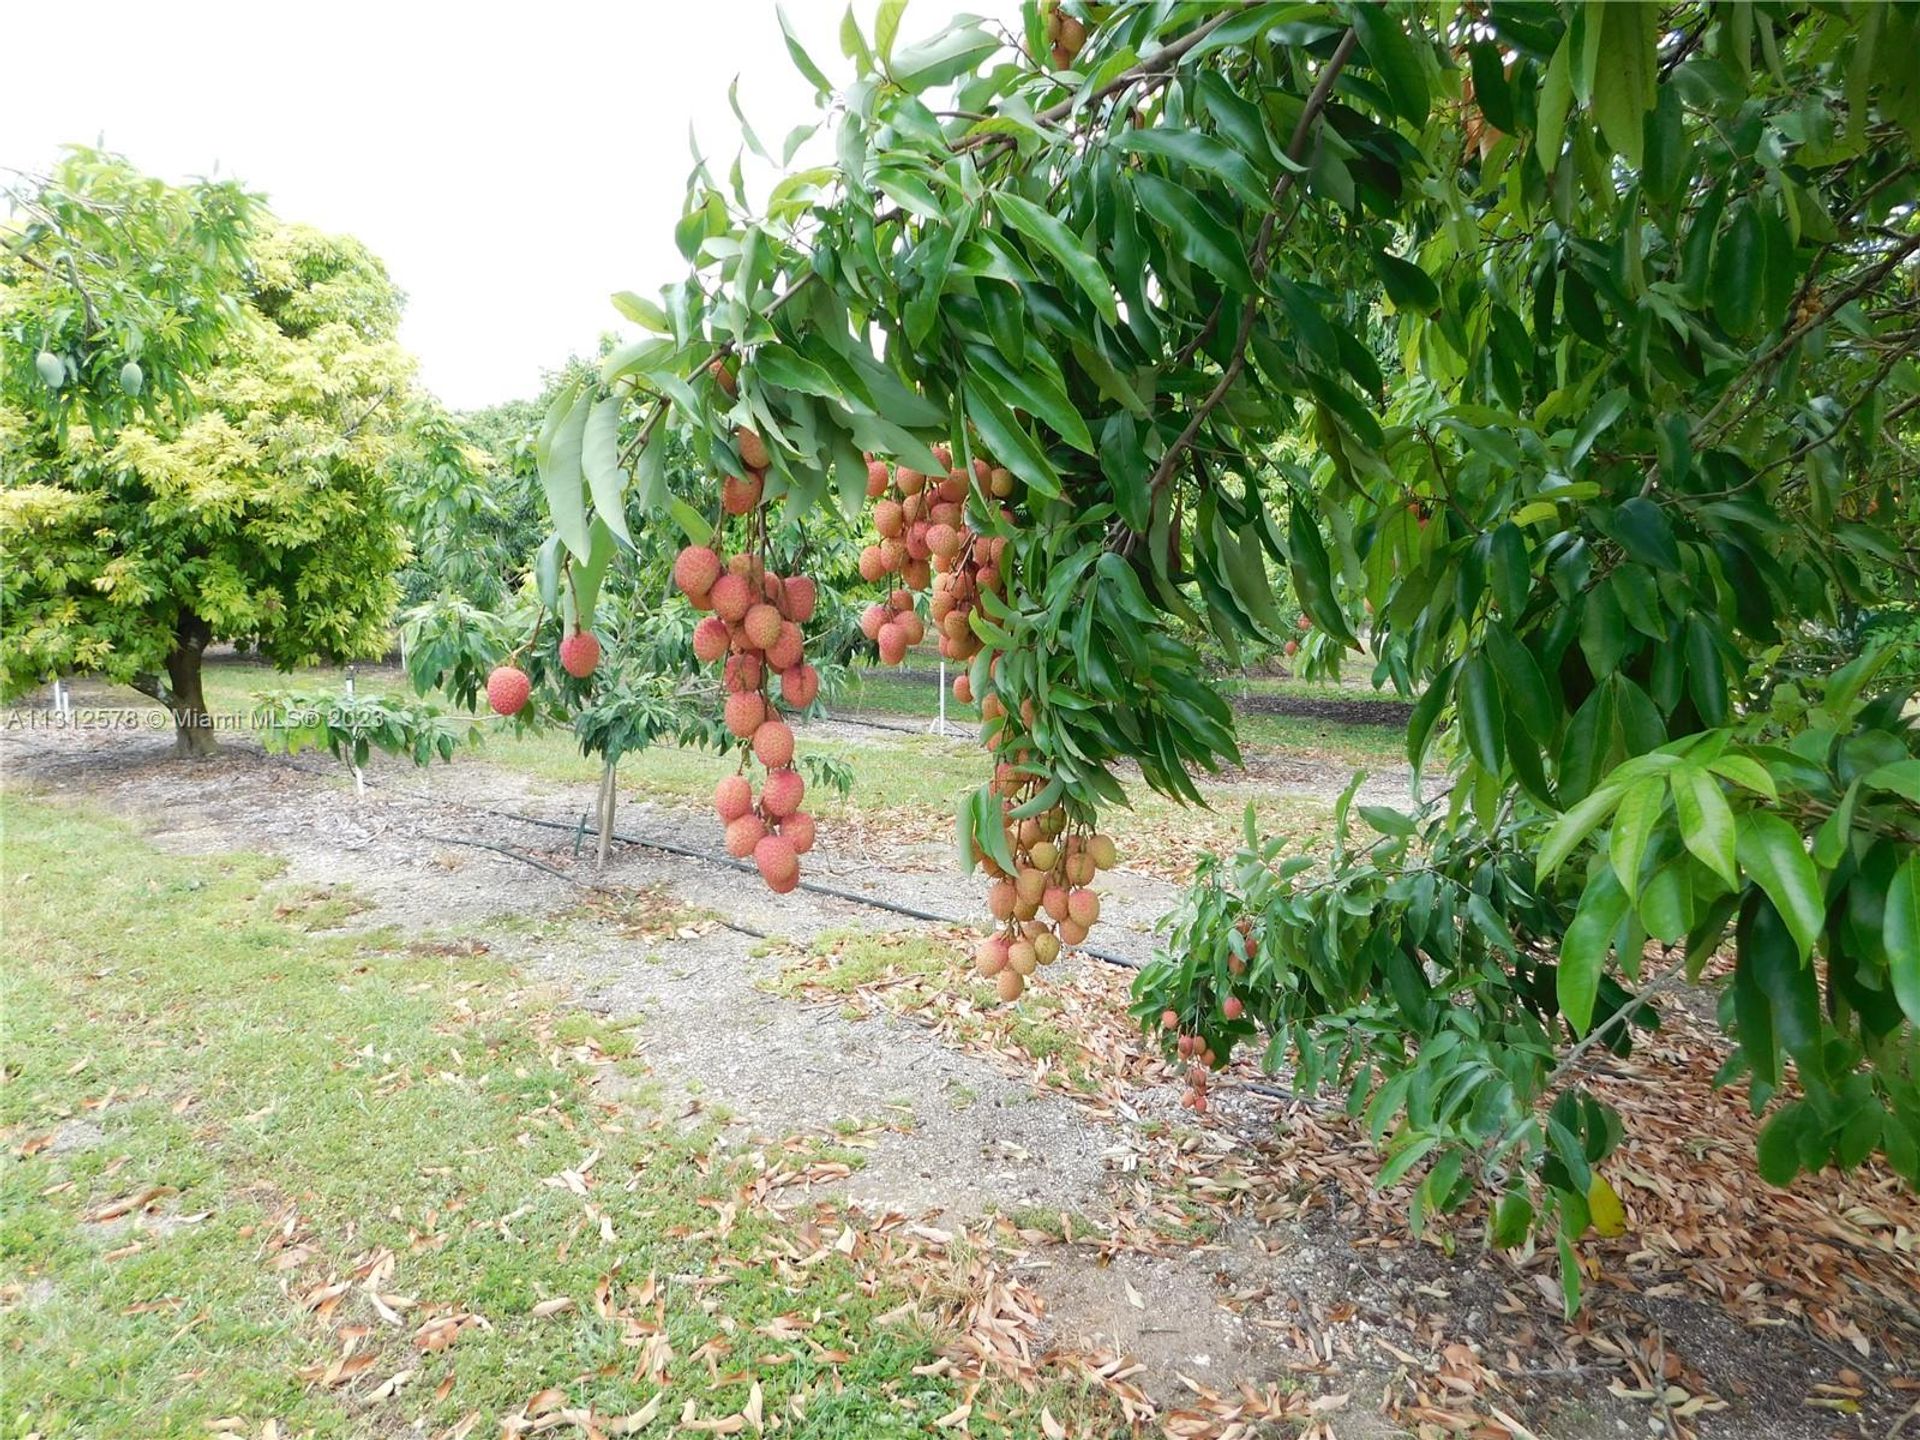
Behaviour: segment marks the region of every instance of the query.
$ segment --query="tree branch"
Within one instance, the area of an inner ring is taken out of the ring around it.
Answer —
[[[1272,247],[1277,237],[1279,208],[1296,184],[1299,171],[1286,169],[1275,184],[1269,207],[1258,232],[1250,261],[1257,292],[1249,296],[1243,307],[1231,355],[1220,380],[1199,405],[1178,438],[1165,452],[1150,482],[1149,491],[1157,490],[1169,482],[1182,455],[1192,444],[1202,426],[1244,369],[1246,350],[1262,298],[1257,289],[1271,268]],[[1314,124],[1329,99],[1334,84],[1358,44],[1355,30],[1347,29],[1308,98],[1286,155],[1296,165],[1303,161]]]

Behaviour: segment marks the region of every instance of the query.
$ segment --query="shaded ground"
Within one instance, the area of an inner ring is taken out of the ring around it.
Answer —
[[[256,847],[285,856],[319,926],[392,926],[450,939],[476,937],[530,974],[564,986],[583,1008],[636,1027],[645,1080],[679,1094],[689,1112],[724,1115],[740,1141],[806,1128],[850,1137],[845,1200],[943,1225],[997,1210],[1017,1277],[1045,1304],[1032,1338],[1178,1434],[1201,1435],[1265,1417],[1321,1421],[1350,1436],[1419,1429],[1566,1438],[1642,1432],[1788,1438],[1881,1432],[1917,1398],[1911,1368],[1920,1328],[1865,1279],[1920,1275],[1920,1214],[1879,1178],[1809,1183],[1778,1203],[1750,1177],[1750,1129],[1735,1096],[1710,1116],[1701,1109],[1711,1038],[1692,1026],[1611,1079],[1635,1137],[1619,1184],[1636,1223],[1627,1240],[1595,1248],[1591,1311],[1573,1328],[1558,1320],[1546,1261],[1485,1256],[1463,1226],[1456,1258],[1405,1237],[1394,1196],[1369,1191],[1370,1158],[1345,1124],[1307,1105],[1229,1084],[1210,1123],[1197,1128],[1173,1105],[1178,1092],[1123,1019],[1125,971],[1069,958],[1017,1009],[986,1006],[953,964],[963,932],[813,895],[775,898],[739,872],[636,846],[620,846],[604,876],[575,860],[572,837],[497,812],[576,822],[589,795],[474,762],[423,772],[377,763],[363,800],[327,762],[271,760],[237,742],[210,762],[178,765],[149,737],[41,731],[0,736],[8,782],[137,816],[158,844],[193,853]],[[825,831],[808,876],[958,918],[976,913],[978,887],[949,872],[945,836],[888,837],[881,817]],[[1173,886],[1155,876],[1119,871],[1097,941],[1117,954],[1144,959]],[[707,850],[716,840],[708,817],[663,806],[626,806],[620,830]],[[1307,794],[1337,793],[1344,775],[1281,755],[1266,762]],[[1857,1308],[1834,1308],[1851,1272],[1864,1278]]]

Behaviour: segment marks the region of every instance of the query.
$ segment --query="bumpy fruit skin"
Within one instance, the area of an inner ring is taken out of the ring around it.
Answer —
[[[978,973],[984,978],[992,979],[1007,967],[1009,946],[1004,937],[995,936],[978,943],[975,952],[975,963]]]
[[[601,655],[601,646],[596,636],[591,631],[579,631],[565,638],[558,649],[561,666],[573,677],[583,679],[590,677],[596,671]]]
[[[1092,836],[1088,846],[1088,852],[1097,868],[1101,870],[1111,869],[1117,862],[1117,851],[1113,840],[1103,833],[1097,833]]]
[[[526,706],[531,694],[530,678],[516,666],[504,665],[494,669],[489,675],[486,688],[490,707],[501,716],[513,716]]]
[[[1009,966],[998,974],[995,981],[997,994],[1002,1001],[1011,1002],[1019,999],[1025,988],[1025,982],[1020,973]]]
[[[688,597],[708,595],[724,569],[719,556],[712,548],[701,546],[690,546],[682,549],[675,560],[673,575],[676,586]]]
[[[753,851],[753,858],[763,878],[770,887],[781,893],[781,886],[791,889],[798,876],[798,859],[791,843],[787,838],[776,834],[763,836],[756,844]]]
[[[1238,997],[1229,996],[1222,1005],[1223,1013],[1226,1019],[1230,1021],[1238,1020],[1244,1012],[1243,1002]]]
[[[753,795],[751,782],[743,775],[726,776],[715,786],[714,803],[716,812],[723,823],[729,824],[748,814],[752,807]]]
[[[752,854],[759,842],[765,835],[765,825],[758,815],[748,814],[728,823],[725,830],[725,847],[731,857],[743,859]]]
[[[892,613],[887,606],[875,603],[868,606],[861,616],[860,629],[869,641],[877,641],[881,630],[889,621]]]
[[[891,621],[881,626],[876,637],[880,659],[885,665],[896,665],[902,663],[909,647],[908,629],[897,621]]]
[[[802,710],[813,703],[819,694],[820,682],[818,672],[810,665],[802,663],[791,666],[783,672],[781,678],[781,695],[786,705],[795,710]]]
[[[794,738],[791,729],[780,719],[766,719],[753,732],[753,749],[757,759],[770,771],[791,765],[794,749]]]
[[[710,593],[716,616],[729,624],[736,624],[743,620],[754,599],[753,592],[746,579],[736,574],[728,573],[716,581]]]
[[[750,607],[742,623],[748,639],[755,648],[765,649],[773,645],[779,638],[783,621],[777,609],[772,605],[763,602]]]
[[[695,628],[692,641],[694,651],[698,659],[705,663],[711,663],[718,660],[727,653],[730,637],[727,623],[717,616],[710,616],[700,621]]]
[[[1066,896],[1068,917],[1079,926],[1090,929],[1098,920],[1100,913],[1099,897],[1093,891],[1085,889],[1075,889]]]
[[[722,484],[722,508],[728,515],[739,516],[746,515],[759,505],[763,492],[763,482],[756,472],[744,477],[727,477]]]
[[[756,470],[764,469],[768,465],[770,457],[764,441],[757,433],[743,427],[735,433],[741,458],[745,464]]]
[[[725,687],[730,692],[738,692],[759,690],[765,669],[759,656],[748,654],[736,654],[728,657],[723,673]]]
[[[798,624],[804,624],[812,618],[817,604],[817,585],[809,575],[789,576],[784,583],[784,601],[782,608],[786,618]]]
[[[731,734],[743,739],[753,737],[765,722],[766,712],[764,698],[757,692],[742,692],[729,695],[725,704],[724,722]]]
[[[762,804],[767,814],[778,819],[789,816],[798,811],[805,794],[804,780],[796,770],[780,769],[769,772],[762,789]]]
[[[878,460],[868,461],[867,472],[867,496],[871,499],[880,498],[885,492],[892,481],[885,463]]]
[[[816,829],[814,819],[807,812],[796,812],[781,819],[778,828],[780,835],[789,841],[796,855],[805,855],[812,850],[816,836]]]
[[[804,640],[799,626],[791,621],[781,621],[775,641],[765,648],[766,663],[777,671],[785,672],[801,663],[804,652]]]

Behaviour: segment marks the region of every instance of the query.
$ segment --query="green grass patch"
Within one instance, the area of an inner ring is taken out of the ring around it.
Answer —
[[[837,1256],[803,1268],[769,1264],[777,1222],[745,1205],[720,1224],[749,1167],[718,1149],[712,1129],[681,1134],[631,1084],[618,1107],[592,1082],[609,1071],[581,1049],[620,1054],[632,1037],[605,1022],[560,1010],[485,955],[306,932],[272,916],[274,861],[246,855],[193,859],[159,854],[118,822],[0,792],[7,847],[4,1007],[8,1028],[0,1123],[20,1159],[5,1166],[0,1258],[10,1285],[0,1327],[6,1433],[59,1439],[206,1435],[221,1416],[317,1438],[437,1432],[478,1411],[483,1435],[549,1385],[611,1416],[637,1411],[661,1390],[642,1370],[627,1318],[595,1313],[598,1286],[671,1343],[661,1426],[692,1399],[704,1420],[740,1412],[756,1379],[791,1436],[917,1436],[958,1401],[954,1383],[911,1373],[937,1355],[935,1336],[876,1320],[904,1298]],[[370,1368],[337,1387],[299,1373],[340,1356],[343,1326],[365,1326]],[[399,1308],[391,1326],[357,1280],[325,1317],[306,1308],[320,1286],[361,1273]],[[1003,1427],[974,1422],[973,1433],[1037,1434],[1037,1404],[1009,1394]],[[425,1319],[482,1316],[442,1350],[412,1343]],[[780,1315],[803,1317],[805,1342],[760,1332]],[[144,1196],[127,1216],[101,1224],[88,1217]],[[566,1179],[597,1152],[583,1196]],[[565,1297],[573,1306],[541,1319],[535,1308]],[[653,1276],[661,1308],[634,1298]]]

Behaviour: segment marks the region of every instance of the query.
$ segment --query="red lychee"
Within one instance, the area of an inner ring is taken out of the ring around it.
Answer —
[[[729,824],[747,814],[751,809],[753,801],[752,783],[743,775],[731,775],[723,778],[716,787],[714,798],[715,810],[721,820]]]
[[[863,634],[871,641],[877,641],[882,628],[888,624],[892,613],[887,606],[877,603],[868,606],[861,616],[860,625]]]
[[[786,669],[781,678],[781,693],[783,702],[792,709],[804,709],[817,698],[820,686],[820,678],[814,667],[800,662]]]
[[[735,432],[741,458],[745,464],[756,470],[764,469],[769,464],[770,456],[763,439],[755,431],[742,427]]]
[[[798,625],[791,621],[782,621],[774,642],[765,648],[767,663],[776,671],[786,671],[800,663],[804,653],[804,643],[802,633]]]
[[[787,577],[784,583],[784,598],[783,611],[788,619],[803,625],[811,619],[815,611],[817,602],[817,585],[811,577],[803,575]]]
[[[750,691],[730,694],[725,703],[725,724],[731,733],[740,738],[753,737],[765,720],[765,701],[758,692]]]
[[[701,621],[694,629],[692,643],[696,657],[704,663],[711,663],[719,659],[727,653],[730,637],[727,623],[716,616],[709,616]]]
[[[727,823],[725,831],[725,847],[728,853],[735,858],[743,859],[752,854],[766,832],[764,823],[759,816],[750,813]]]
[[[737,624],[742,620],[753,602],[753,590],[744,577],[730,573],[717,579],[710,592],[716,616],[730,624]]]
[[[771,770],[791,765],[794,749],[793,731],[780,719],[765,719],[753,732],[753,750],[762,765]]]
[[[687,596],[700,596],[709,593],[723,570],[719,555],[711,548],[703,546],[688,546],[681,550],[675,560],[673,575],[676,586]]]
[[[885,462],[875,460],[869,462],[867,468],[867,494],[869,498],[878,498],[885,493],[892,480]]]
[[[888,622],[880,627],[876,637],[881,661],[888,665],[897,665],[903,661],[909,647],[907,630],[899,622]]]
[[[790,840],[776,834],[763,836],[756,844],[753,851],[753,858],[763,878],[770,887],[779,890],[783,885],[789,888],[798,875],[798,859]]]
[[[765,669],[759,656],[748,654],[735,654],[727,659],[724,672],[724,681],[727,691],[734,692],[759,690]]]
[[[747,514],[760,504],[763,492],[763,483],[759,474],[750,472],[746,477],[727,477],[722,484],[722,508],[728,515],[739,516]]]
[[[815,822],[809,813],[799,811],[782,818],[779,823],[779,834],[788,840],[797,855],[805,855],[812,849],[816,836]]]
[[[562,667],[572,676],[583,679],[591,676],[597,668],[601,654],[601,646],[596,636],[591,631],[578,631],[564,638],[559,648],[559,657]]]
[[[798,810],[804,797],[805,785],[799,772],[791,769],[777,769],[769,773],[762,789],[762,805],[768,815],[777,819],[791,815]]]
[[[777,609],[772,605],[764,602],[750,606],[743,620],[743,628],[750,643],[756,648],[765,649],[779,639],[782,619]]]
[[[523,709],[531,695],[531,683],[529,678],[518,666],[504,665],[494,669],[489,675],[486,688],[490,706],[497,713],[504,716],[513,716]]]

